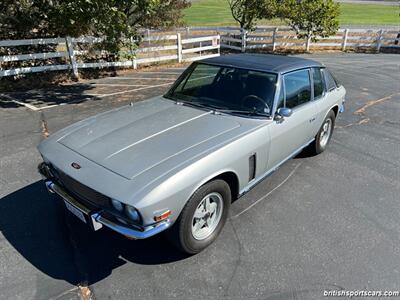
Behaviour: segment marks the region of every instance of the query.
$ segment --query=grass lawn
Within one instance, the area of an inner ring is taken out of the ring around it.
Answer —
[[[395,4],[393,6],[369,4],[363,4],[341,3],[341,14],[339,18],[341,24],[400,24],[400,12],[399,5]],[[186,9],[184,19],[189,26],[222,25],[236,25],[236,24],[231,15],[227,0],[199,0],[193,2],[190,8]],[[272,20],[260,20],[257,24],[267,24],[276,25],[283,24],[283,22],[277,19]]]
[[[389,24],[400,25],[400,15],[399,17],[400,9],[398,4],[391,6],[385,5],[365,4],[341,3],[341,14],[339,19],[341,24]]]

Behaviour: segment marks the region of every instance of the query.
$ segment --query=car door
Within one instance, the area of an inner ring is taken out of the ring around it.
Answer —
[[[316,135],[325,118],[329,108],[329,98],[331,95],[326,85],[326,81],[324,78],[324,73],[320,67],[315,67],[310,69],[311,70],[311,74],[313,90],[313,100],[316,106],[317,113],[316,114],[315,126],[313,130],[314,135]]]
[[[282,77],[280,95],[278,99],[277,109],[281,107],[286,107],[292,109],[292,116],[283,118],[276,118],[270,126],[270,133],[271,139],[268,166],[269,169],[275,168],[283,161],[290,157],[297,151],[312,140],[315,134],[314,131],[318,111],[312,99],[312,93],[310,69],[303,69],[284,74]]]

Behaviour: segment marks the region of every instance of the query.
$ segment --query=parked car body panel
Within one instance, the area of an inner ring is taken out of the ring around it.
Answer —
[[[241,127],[239,123],[227,118],[216,118],[208,112],[195,109],[175,104],[160,97],[153,100],[129,106],[115,114],[107,114],[65,136],[57,141],[61,144],[109,170],[128,179],[133,179],[142,173],[158,167],[157,173],[163,172],[163,163],[169,161],[175,165],[183,160],[188,156],[185,152],[191,152],[191,156],[195,155],[193,148],[201,148],[201,144],[211,141],[215,143],[230,132]],[[213,126],[207,126],[210,122]]]
[[[271,118],[259,118],[245,117],[185,106],[162,97],[158,97],[126,106],[86,119],[61,130],[42,142],[38,148],[45,161],[86,186],[104,195],[135,207],[139,211],[142,218],[143,226],[154,224],[154,216],[166,210],[171,210],[170,223],[174,223],[187,201],[198,188],[208,181],[224,173],[233,174],[238,183],[237,195],[243,194],[287,159],[295,154],[312,141],[329,111],[340,106],[344,100],[345,91],[342,86],[325,92],[323,96],[293,109],[292,117],[275,120],[279,93],[284,87],[283,79],[285,74],[279,73],[276,94]],[[256,154],[256,166],[254,179],[249,177],[249,158]],[[76,169],[70,166],[75,162],[82,168]]]
[[[234,172],[238,177],[241,189],[247,184],[246,177],[248,167],[246,157],[251,151],[265,152],[266,146],[269,140],[266,120],[256,120],[217,114],[201,111],[188,107],[183,107],[160,97],[147,101],[147,105],[161,103],[167,107],[175,106],[177,111],[184,110],[185,117],[189,114],[192,121],[185,122],[193,122],[193,114],[197,116],[197,120],[202,119],[212,124],[213,134],[208,131],[207,126],[200,127],[198,122],[192,129],[197,133],[180,135],[175,130],[173,141],[169,135],[160,148],[153,148],[149,146],[140,151],[141,157],[131,160],[127,157],[121,157],[121,164],[142,159],[147,163],[149,157],[167,152],[159,162],[143,170],[143,160],[132,178],[123,175],[104,164],[103,160],[108,157],[104,154],[106,144],[93,146],[93,151],[103,153],[95,158],[85,153],[81,154],[79,146],[84,148],[89,142],[102,143],[95,141],[101,137],[94,128],[108,124],[108,119],[110,115],[121,123],[122,116],[143,106],[143,102],[79,122],[50,137],[39,145],[39,150],[45,160],[51,162],[54,166],[85,185],[109,197],[131,205],[140,210],[145,222],[149,224],[153,223],[154,214],[166,208],[171,209],[173,221],[178,215],[181,209],[194,190],[211,176],[216,176],[224,172]],[[119,145],[120,149],[124,149],[127,138],[123,132]],[[78,171],[70,166],[72,162],[77,162],[81,167]],[[208,134],[211,138],[203,138],[199,143],[198,137]],[[166,135],[170,124],[164,126],[163,131]],[[108,155],[116,149],[106,149]],[[249,151],[245,144],[253,145]],[[221,134],[214,134],[219,127]],[[256,129],[260,127],[265,127],[260,132]],[[95,135],[94,139],[90,138],[91,132]],[[180,129],[176,124],[172,129]],[[172,149],[166,149],[166,147],[177,147]]]

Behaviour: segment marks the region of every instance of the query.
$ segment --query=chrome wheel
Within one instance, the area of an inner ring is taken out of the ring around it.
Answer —
[[[332,121],[329,117],[325,122],[322,127],[321,133],[320,134],[319,143],[322,148],[325,148],[330,138],[332,131]]]
[[[201,200],[194,213],[192,220],[192,227],[191,229],[193,237],[197,240],[203,240],[209,237],[214,231],[217,227],[221,219],[222,214],[223,210],[223,199],[220,193],[214,192],[207,195]]]

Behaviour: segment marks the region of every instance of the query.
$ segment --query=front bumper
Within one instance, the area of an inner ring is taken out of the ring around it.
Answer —
[[[129,225],[117,222],[106,217],[105,212],[100,209],[98,210],[92,210],[72,196],[63,188],[52,180],[48,178],[40,168],[44,166],[39,166],[39,172],[43,175],[46,186],[49,192],[57,194],[66,202],[86,216],[87,223],[95,230],[97,230],[105,226],[112,230],[132,239],[145,239],[155,235],[167,229],[171,225],[170,220],[167,219],[155,224],[138,229],[129,226]]]
[[[169,220],[165,220],[156,224],[151,226],[145,227],[143,231],[129,227],[123,224],[119,224],[115,222],[104,217],[102,211],[95,211],[93,212],[70,195],[61,187],[50,180],[46,181],[46,186],[49,191],[58,195],[85,215],[92,221],[93,227],[96,230],[100,229],[103,225],[127,237],[134,239],[145,239],[155,235],[163,231],[168,228],[170,224]]]

